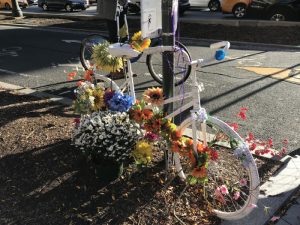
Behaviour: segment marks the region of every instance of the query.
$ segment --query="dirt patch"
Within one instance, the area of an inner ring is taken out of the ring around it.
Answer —
[[[73,118],[72,109],[47,100],[19,94],[15,92],[0,89],[0,202],[0,224],[24,224],[28,225],[45,224],[150,224],[180,224],[174,215],[174,203],[177,216],[189,224],[220,224],[220,220],[210,213],[206,204],[199,196],[195,202],[190,202],[183,199],[177,203],[178,197],[185,186],[176,179],[171,179],[169,183],[165,183],[164,162],[160,153],[155,156],[156,163],[148,169],[137,170],[131,166],[126,167],[125,175],[112,182],[105,182],[95,176],[92,167],[71,144],[70,139],[73,127]],[[259,167],[269,164],[261,174],[266,179],[276,169],[276,165],[260,159]]]

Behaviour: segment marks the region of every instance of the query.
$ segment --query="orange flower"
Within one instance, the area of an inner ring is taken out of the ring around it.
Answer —
[[[163,94],[163,92],[161,88],[151,88],[147,90],[146,90],[143,95],[143,98],[146,103],[148,103],[159,106],[160,105],[162,105],[164,101]]]
[[[152,125],[155,130],[160,130],[161,124],[161,120],[160,119],[156,119],[155,122],[154,120]]]
[[[142,111],[139,109],[135,110],[132,110],[133,119],[137,122],[141,122],[143,118],[142,115],[143,117]]]
[[[143,109],[142,114],[143,112],[143,118],[146,120],[148,120],[152,118],[153,117],[153,113],[152,110],[148,109]]]
[[[148,122],[144,124],[144,127],[147,132],[152,132],[153,130],[152,124],[151,121],[148,121]]]
[[[198,178],[202,178],[206,177],[207,174],[205,166],[200,167],[202,168],[194,168],[191,174],[192,176]]]
[[[179,140],[180,139],[182,135],[180,131],[179,130],[176,130],[172,131],[171,135],[171,139],[174,140]]]
[[[86,70],[84,75],[84,79],[88,81],[91,81],[92,79],[91,75],[93,75],[93,71],[91,70]]]
[[[78,81],[76,84],[78,87],[82,85],[83,81]]]
[[[197,145],[197,149],[198,153],[203,153],[204,151],[204,147],[202,143],[200,142],[198,142]]]

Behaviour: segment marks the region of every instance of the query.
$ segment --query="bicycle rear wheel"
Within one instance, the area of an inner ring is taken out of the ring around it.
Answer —
[[[93,48],[95,45],[103,43],[107,41],[108,41],[107,37],[102,36],[97,34],[92,34],[87,37],[81,42],[80,51],[80,59],[81,63],[85,70],[91,69],[93,66],[93,62],[92,58]]]
[[[191,199],[201,204],[205,201],[215,214],[220,218],[227,220],[234,220],[239,219],[249,214],[256,205],[258,199],[259,189],[259,178],[257,168],[254,160],[250,152],[248,147],[239,135],[230,127],[225,123],[214,117],[209,117],[206,123],[197,123],[197,141],[204,146],[203,150],[209,158],[208,162],[204,167],[201,175],[206,177],[206,181],[202,180],[195,180],[195,170],[192,171],[192,163],[187,157],[183,157],[178,153],[174,154],[176,167],[182,169],[178,172],[181,177],[185,176],[189,184],[184,196]],[[192,120],[188,119],[182,123],[179,128],[184,135],[188,137],[192,137]],[[205,148],[205,142],[207,142],[207,148]],[[199,194],[203,195],[200,198]]]
[[[190,54],[187,49],[183,44],[176,40],[175,44],[179,49],[178,51],[174,52],[174,77],[175,81],[174,81],[176,86],[181,84],[184,83],[189,76],[191,72],[191,67],[188,63],[192,60]],[[161,84],[163,83],[163,73],[162,68],[163,70],[162,61],[162,53],[157,53],[155,54],[147,55],[146,63],[149,71],[154,80]],[[158,42],[154,43],[151,47],[155,47],[161,44],[158,40]],[[168,53],[173,55],[173,52]]]

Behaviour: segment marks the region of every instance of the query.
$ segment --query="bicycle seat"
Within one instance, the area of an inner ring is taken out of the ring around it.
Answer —
[[[108,50],[111,55],[115,57],[119,57],[132,58],[139,56],[140,52],[133,49],[131,47],[129,44],[118,43],[114,43],[114,44],[109,45],[109,49]]]

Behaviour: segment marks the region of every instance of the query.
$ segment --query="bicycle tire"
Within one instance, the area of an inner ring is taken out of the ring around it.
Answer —
[[[176,40],[175,44],[180,50],[176,52],[175,53],[174,61],[175,67],[174,76],[175,82],[175,86],[177,86],[185,82],[188,78],[191,72],[191,66],[187,64],[191,61],[191,57],[189,52],[187,48],[180,42]],[[159,84],[163,84],[162,69],[162,53],[156,53],[158,54],[153,54],[147,55],[146,62],[149,71],[154,80],[158,82]],[[155,47],[156,46],[161,45],[161,41],[155,41],[151,46],[151,47]]]
[[[82,40],[80,48],[80,59],[81,63],[85,70],[91,69],[92,60],[91,55],[92,57],[92,49],[95,45],[105,42],[103,41],[108,41],[108,38],[104,36],[97,34],[91,34]]]
[[[207,172],[208,182],[194,185],[189,185],[190,191],[194,188],[202,188],[207,197],[202,197],[202,204],[204,199],[207,201],[209,206],[212,210],[219,218],[227,220],[236,220],[244,217],[249,214],[256,205],[259,193],[259,186],[260,180],[255,162],[248,147],[239,135],[230,127],[224,122],[214,117],[209,117],[206,124],[204,125],[206,129],[205,133],[208,143],[211,143],[216,137],[211,133],[215,132],[215,135],[223,135],[223,138],[232,140],[236,140],[239,146],[244,146],[243,155],[246,157],[242,159],[236,153],[237,148],[231,147],[231,145],[225,147],[214,146],[218,154],[218,158],[216,161],[212,160],[209,160],[207,168]],[[181,172],[181,177],[187,177],[190,172],[191,164],[189,160],[177,153],[174,154],[176,168],[179,176]],[[182,134],[191,134],[192,119],[189,118],[182,123],[179,128]],[[228,194],[225,194],[220,197],[220,192],[222,185],[227,185],[224,187],[228,187]],[[187,195],[191,197],[191,191]],[[196,130],[200,133],[200,128]],[[237,191],[241,195],[238,197]],[[243,187],[241,181],[243,181]],[[223,145],[227,143],[222,143]]]

